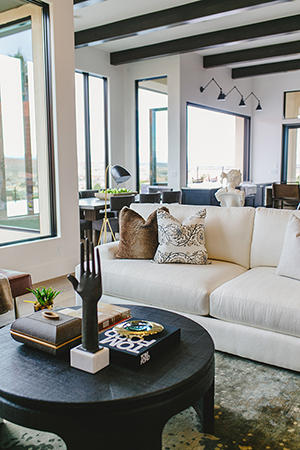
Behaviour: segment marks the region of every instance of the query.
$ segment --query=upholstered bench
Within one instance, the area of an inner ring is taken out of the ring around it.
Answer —
[[[19,317],[18,316],[18,312],[17,297],[21,296],[28,293],[28,289],[32,288],[32,280],[30,274],[11,270],[0,269],[0,274],[4,275],[9,281],[13,299],[14,299],[14,308],[15,318]]]

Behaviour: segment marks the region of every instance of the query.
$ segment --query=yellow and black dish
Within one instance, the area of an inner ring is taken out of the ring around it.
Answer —
[[[163,331],[164,327],[160,324],[153,322],[142,320],[130,320],[121,323],[115,326],[114,329],[119,335],[124,336],[128,338],[137,337],[143,337],[159,333],[159,332]]]

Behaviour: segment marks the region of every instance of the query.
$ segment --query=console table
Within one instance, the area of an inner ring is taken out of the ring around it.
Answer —
[[[216,191],[220,188],[220,186],[217,188],[199,188],[185,187],[181,188],[182,192],[182,204],[203,205],[207,205],[220,206],[220,203],[216,200],[215,195]],[[257,183],[257,193],[253,195],[245,196],[245,206],[251,206],[255,207],[262,206],[268,206],[265,199],[267,186],[269,186],[269,183]]]
[[[213,406],[214,392],[214,344],[209,334],[197,323],[180,315],[159,309],[130,305],[132,316],[174,326],[181,328],[181,341],[161,356],[136,371],[113,365],[112,364],[94,375],[69,367],[69,354],[58,358],[31,348],[17,342],[11,338],[8,326],[0,330],[1,361],[0,372],[0,417],[26,427],[52,432],[58,435],[66,442],[68,450],[81,450],[88,447],[92,449],[129,450],[140,447],[144,450],[161,450],[161,436],[164,425],[171,417],[190,406],[194,406],[203,417],[203,432],[213,433],[214,410]]]

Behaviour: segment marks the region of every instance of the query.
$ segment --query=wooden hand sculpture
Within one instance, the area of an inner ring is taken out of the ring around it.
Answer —
[[[96,255],[98,272],[96,274],[95,257],[93,243],[90,244],[91,256],[91,269],[90,271],[89,252],[89,240],[85,239],[86,247],[87,262],[84,264],[84,244],[80,243],[81,270],[80,281],[79,281],[72,275],[67,276],[68,280],[72,283],[74,290],[82,297],[82,346],[86,351],[95,352],[99,350],[98,327],[97,304],[102,295],[102,284],[99,249],[96,249]]]

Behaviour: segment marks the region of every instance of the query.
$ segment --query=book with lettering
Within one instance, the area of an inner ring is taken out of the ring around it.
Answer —
[[[98,302],[97,308],[98,312],[98,328],[99,332],[120,322],[131,317],[131,313],[129,308],[113,305],[111,304]],[[77,318],[82,319],[82,306],[74,306],[74,307],[55,309],[56,313],[60,311],[64,314],[66,314]]]
[[[99,336],[99,345],[110,349],[110,363],[131,368],[140,368],[148,364],[152,360],[160,355],[174,345],[180,341],[180,328],[172,327],[174,326],[163,325],[164,329],[159,333],[141,338],[134,337],[130,339],[119,334],[113,327],[100,333]]]
[[[38,349],[54,355],[58,355],[69,350],[73,347],[81,343],[82,306],[76,306],[67,308],[56,308],[52,311],[58,314],[57,320],[51,320],[44,316],[44,312],[49,310],[42,310],[15,320],[12,324],[10,329],[11,335],[15,340],[24,344]],[[99,331],[106,329],[130,317],[130,309],[108,304],[98,303],[98,321]]]

